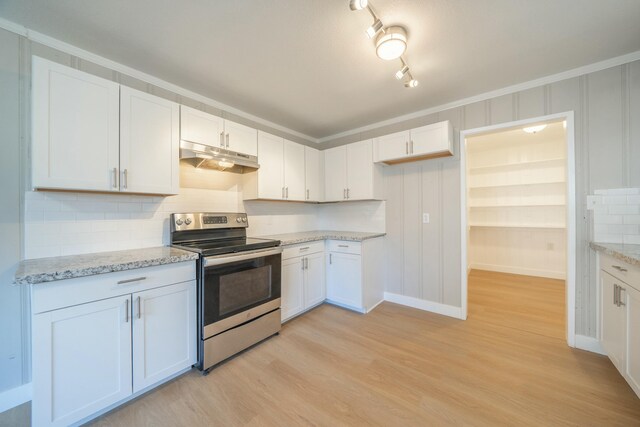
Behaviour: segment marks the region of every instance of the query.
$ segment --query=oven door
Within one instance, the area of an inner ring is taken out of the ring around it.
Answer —
[[[203,327],[202,338],[205,339],[274,310],[280,307],[281,287],[281,258],[282,248],[278,247],[264,250],[251,251],[204,258],[203,264],[203,276],[201,294]]]

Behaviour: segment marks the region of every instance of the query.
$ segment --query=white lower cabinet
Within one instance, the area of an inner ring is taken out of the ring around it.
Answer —
[[[33,387],[32,418],[34,426],[65,426],[83,421],[120,402],[127,400],[143,389],[150,387],[191,366],[196,362],[196,301],[195,262],[188,262],[32,285],[32,309]]]
[[[313,242],[313,243],[286,247],[283,253],[281,289],[281,310],[283,322],[325,301],[325,295],[324,242]]]
[[[602,346],[614,365],[640,398],[640,268],[624,263],[605,255],[600,254],[600,280],[601,340]]]
[[[383,239],[376,238],[359,242],[351,242],[328,240],[327,245],[328,256],[326,261],[327,287],[327,301],[334,304],[365,313],[370,311],[384,300]]]

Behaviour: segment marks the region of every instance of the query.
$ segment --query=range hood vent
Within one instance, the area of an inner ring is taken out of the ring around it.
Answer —
[[[195,143],[190,141],[182,140],[180,143],[180,160],[190,164],[196,168],[212,169],[236,173],[244,173],[254,171],[259,168],[258,160],[256,156],[247,155],[216,147]]]

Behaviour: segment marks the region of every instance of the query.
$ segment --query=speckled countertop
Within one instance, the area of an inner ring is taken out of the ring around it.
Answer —
[[[384,236],[386,233],[363,232],[343,231],[313,231],[292,233],[264,236],[255,236],[258,238],[266,238],[280,240],[282,246],[297,244],[314,241],[330,240],[354,241],[359,242],[365,240]]]
[[[590,246],[593,250],[599,251],[632,265],[640,266],[640,245],[634,244],[624,244],[606,243],[590,242]]]
[[[20,263],[15,275],[15,284],[34,284],[114,272],[194,260],[198,258],[198,253],[170,247],[153,247],[149,248],[87,254],[24,260]]]

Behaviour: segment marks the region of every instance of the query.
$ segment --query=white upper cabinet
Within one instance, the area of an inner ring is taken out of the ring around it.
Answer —
[[[425,126],[376,138],[375,145],[375,154],[374,158],[375,162],[383,162],[389,164],[443,157],[453,155],[453,130],[450,121],[445,121]]]
[[[326,150],[324,153],[325,157],[325,201],[329,202],[346,200],[347,178],[347,161],[346,146],[341,146]]]
[[[220,117],[189,107],[182,105],[180,108],[180,139],[209,146],[224,148],[224,120]]]
[[[368,200],[382,199],[383,178],[380,169],[373,163],[373,140],[366,140],[327,150],[324,152],[325,160],[325,201]]]
[[[274,199],[285,199],[284,170],[283,139],[264,132],[259,132],[258,137],[258,160],[260,164],[260,168],[255,172],[246,175],[257,180],[257,193],[255,198]],[[245,189],[249,191],[250,187]]]
[[[225,119],[224,124],[225,129],[224,142],[227,149],[236,152],[246,154],[253,156],[257,156],[258,152],[257,143],[258,133],[256,129],[240,124]]]
[[[120,167],[121,171],[120,184],[121,191],[154,194],[177,194],[179,190],[179,106],[175,103],[149,94],[125,87],[121,87],[120,128]]]
[[[119,149],[119,84],[49,61],[33,56],[32,79],[32,184],[34,188],[97,191],[118,191]]]
[[[317,202],[323,201],[323,186],[324,182],[322,174],[324,170],[322,159],[323,159],[323,155],[320,151],[310,147],[304,147],[305,159],[305,181],[306,185],[305,200]]]
[[[286,191],[286,196],[287,200],[302,201],[306,200],[305,175],[305,155],[304,146],[284,139],[284,180]]]
[[[305,155],[304,146],[271,134],[260,131],[258,135],[258,161],[261,167],[256,171],[244,174],[243,196],[245,200],[262,199],[301,201],[305,201]]]

